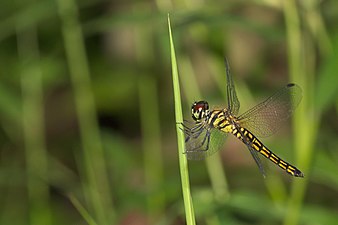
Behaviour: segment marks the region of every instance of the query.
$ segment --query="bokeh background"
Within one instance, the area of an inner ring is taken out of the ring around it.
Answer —
[[[244,1],[215,1],[193,0],[179,1],[35,0],[21,1],[1,1],[0,6],[0,152],[0,224],[30,224],[39,225],[62,224],[185,224],[182,190],[179,170],[167,20],[167,12],[170,14],[180,77],[184,117],[190,119],[190,105],[194,100],[207,99],[212,105],[225,106],[225,81],[224,56],[228,58],[243,112],[256,104],[289,82],[294,82],[303,88],[303,99],[294,116],[276,135],[262,140],[271,150],[306,173],[304,179],[291,177],[263,158],[268,177],[263,179],[245,146],[230,136],[220,154],[204,161],[188,162],[193,203],[198,224],[234,224],[334,225],[338,223],[338,122],[337,118],[338,56],[338,2],[331,0],[288,1],[268,0]]]

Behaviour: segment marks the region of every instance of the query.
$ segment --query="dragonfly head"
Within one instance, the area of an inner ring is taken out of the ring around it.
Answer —
[[[200,122],[200,121],[208,116],[209,116],[209,107],[208,102],[204,101],[197,101],[199,102],[194,102],[191,109],[192,117],[196,122]]]

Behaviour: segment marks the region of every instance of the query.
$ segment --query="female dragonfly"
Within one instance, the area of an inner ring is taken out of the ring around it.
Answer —
[[[302,90],[298,85],[291,83],[282,88],[270,97],[241,115],[237,116],[240,107],[240,103],[237,97],[229,66],[227,59],[225,59],[227,82],[227,108],[209,110],[208,102],[204,101],[199,101],[192,104],[191,111],[192,117],[194,121],[194,125],[190,127],[188,123],[183,123],[183,130],[186,137],[185,141],[186,145],[185,153],[188,159],[199,160],[211,155],[219,150],[223,144],[227,133],[230,133],[240,140],[247,146],[261,173],[265,178],[265,173],[259,157],[257,153],[261,154],[277,165],[291,175],[297,177],[304,177],[303,173],[293,165],[283,160],[266,147],[257,137],[266,137],[275,133],[279,128],[291,115],[300,102],[302,97]]]

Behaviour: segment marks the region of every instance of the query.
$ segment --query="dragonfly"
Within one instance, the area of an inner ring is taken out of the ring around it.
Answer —
[[[262,163],[259,157],[259,153],[292,176],[297,177],[304,177],[304,174],[294,166],[282,159],[261,142],[258,138],[267,137],[275,133],[286,121],[292,114],[299,104],[302,98],[302,90],[297,84],[289,83],[264,101],[238,116],[240,105],[236,92],[228,61],[225,57],[225,65],[227,82],[226,86],[227,104],[226,108],[209,109],[209,105],[207,101],[197,101],[192,104],[191,111],[193,122],[184,121],[181,127],[185,135],[185,150],[184,152],[189,160],[201,160],[211,155],[220,150],[224,143],[226,136],[230,133],[245,144],[263,176],[266,176]]]

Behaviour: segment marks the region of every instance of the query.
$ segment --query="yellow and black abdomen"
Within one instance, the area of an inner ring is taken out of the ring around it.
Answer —
[[[302,172],[295,167],[288,163],[283,160],[271,151],[249,131],[242,127],[238,129],[232,129],[232,134],[245,143],[249,143],[250,146],[255,150],[264,156],[284,170],[293,176],[299,177],[303,177],[304,176]]]

